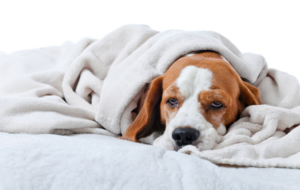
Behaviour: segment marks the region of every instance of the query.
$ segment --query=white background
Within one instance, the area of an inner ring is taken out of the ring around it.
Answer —
[[[194,30],[212,30],[220,33],[229,39],[243,52],[249,52],[262,54],[266,59],[270,68],[276,68],[291,74],[300,79],[300,27],[300,1],[275,1],[257,0],[245,1],[213,1],[211,0],[199,1],[156,0],[147,1],[141,0],[121,0],[93,1],[89,0],[79,1],[74,0],[72,1],[54,0],[48,1],[40,0],[36,1],[32,0],[0,0],[0,50],[9,53],[19,50],[54,45],[59,45],[68,40],[76,42],[85,37],[100,38],[111,31],[125,24],[144,24],[148,25],[154,29],[161,31],[171,29]]]

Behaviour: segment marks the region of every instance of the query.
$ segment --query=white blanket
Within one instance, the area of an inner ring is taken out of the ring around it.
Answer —
[[[204,31],[189,32],[176,30],[157,32],[145,26],[137,25],[127,25],[116,30],[99,40],[85,39],[76,44],[66,43],[60,47],[50,47],[32,50],[19,51],[9,55],[0,54],[0,131],[14,133],[51,133],[60,134],[83,133],[92,133],[116,136],[125,132],[127,128],[132,122],[131,111],[135,109],[142,90],[146,83],[163,74],[172,63],[180,57],[192,52],[203,50],[212,50],[218,52],[227,59],[243,79],[256,86],[260,89],[262,100],[265,105],[248,107],[244,112],[241,120],[232,125],[221,143],[215,147],[215,150],[200,152],[193,147],[188,146],[180,151],[219,163],[249,166],[269,167],[271,166],[300,168],[300,129],[293,130],[287,135],[282,131],[300,122],[300,98],[299,84],[295,77],[276,70],[268,70],[267,65],[263,57],[259,55],[242,53],[226,38],[214,32]]]
[[[201,189],[208,190],[229,190],[233,189],[238,190],[266,190],[277,189],[298,190],[300,186],[300,171],[293,169],[271,168],[231,168],[219,167],[208,161],[172,151],[165,150],[152,146],[125,141],[110,137],[91,134],[84,134],[68,136],[64,136],[45,134],[34,135],[26,134],[14,134],[0,133],[0,190],[34,190],[32,189],[75,190],[92,189],[99,190],[159,190],[163,189],[180,190],[197,190]]]

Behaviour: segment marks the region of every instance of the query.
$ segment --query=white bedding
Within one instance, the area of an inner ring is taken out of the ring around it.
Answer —
[[[299,83],[295,77],[280,71],[268,68],[265,60],[261,55],[240,52],[228,39],[218,33],[207,31],[190,31],[172,30],[161,32],[156,31],[144,25],[126,25],[110,33],[101,39],[90,39],[86,38],[77,43],[66,42],[61,46],[19,51],[11,54],[0,54],[0,132],[39,134],[56,134],[89,133],[115,136],[122,135],[133,122],[132,112],[136,107],[144,86],[155,78],[163,74],[172,63],[180,57],[192,52],[211,50],[217,52],[227,59],[241,77],[258,88],[264,105],[250,106],[243,112],[241,119],[231,126],[228,132],[221,141],[214,149],[200,152],[193,147],[187,146],[180,150],[216,163],[247,166],[270,167],[300,168],[300,128],[293,130],[287,135],[282,131],[300,123],[300,88]]]
[[[170,189],[174,190],[179,189],[186,189],[190,190],[197,189],[240,189],[300,189],[300,171],[296,169],[264,168],[229,168],[217,166],[208,161],[176,152],[164,150],[153,146],[134,143],[106,136],[91,134],[84,134],[68,136],[64,136],[45,134],[36,135],[0,133],[0,190],[55,189],[65,190],[70,189],[145,189]]]
[[[0,177],[0,190],[23,189],[57,189],[61,190],[74,189],[225,189],[300,189],[300,170],[294,169],[264,168],[232,168],[220,167],[200,158],[206,158],[219,163],[228,163],[252,166],[269,167],[273,166],[286,167],[300,167],[299,139],[300,129],[294,130],[287,135],[275,129],[282,130],[300,122],[300,99],[293,97],[299,97],[300,91],[298,82],[294,77],[275,70],[268,70],[264,59],[258,55],[241,53],[225,38],[213,32],[186,32],[173,30],[159,33],[145,26],[124,26],[100,40],[83,39],[76,44],[66,43],[59,47],[51,47],[22,51],[11,54],[0,54],[0,106]],[[263,102],[269,105],[250,107],[244,112],[245,118],[251,128],[240,125],[233,126],[217,148],[224,148],[200,153],[191,149],[192,156],[147,145],[138,144],[96,134],[114,135],[122,134],[131,123],[131,112],[135,107],[144,84],[163,73],[174,60],[190,52],[207,49],[217,51],[229,61],[241,76],[261,89]],[[66,136],[43,134],[10,134],[2,132],[21,133],[95,133]],[[134,73],[140,73],[141,78],[128,75],[123,70],[128,67]],[[269,138],[270,146],[259,147],[261,141]],[[249,147],[246,155],[240,148],[239,144]],[[283,164],[269,162],[271,157],[274,160],[284,160]],[[279,96],[268,95],[268,91],[273,92],[280,91]],[[274,146],[279,154],[263,154],[273,152]],[[251,153],[260,153],[267,156],[258,157]],[[124,89],[131,90],[135,93],[125,93]],[[244,158],[255,161],[246,163]],[[179,47],[179,42],[188,45]],[[290,143],[282,143],[287,138]],[[276,109],[269,106],[280,106]],[[149,73],[145,76],[144,69]],[[259,132],[254,129],[261,127]],[[119,108],[114,113],[113,108]],[[223,154],[214,154],[218,151]],[[237,160],[237,156],[243,157]],[[231,161],[226,157],[232,157]],[[284,113],[288,113],[288,117]]]

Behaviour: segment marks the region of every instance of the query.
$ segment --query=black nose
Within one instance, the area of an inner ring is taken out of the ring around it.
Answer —
[[[172,136],[172,137],[177,145],[179,146],[183,146],[192,144],[195,140],[197,140],[200,134],[201,133],[197,130],[190,127],[186,127],[184,128],[177,128],[173,131]]]

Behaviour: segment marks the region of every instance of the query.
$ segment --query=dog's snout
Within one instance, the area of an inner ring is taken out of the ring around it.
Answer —
[[[183,146],[192,144],[195,140],[197,140],[200,134],[200,132],[199,131],[195,129],[190,127],[185,127],[187,128],[177,128],[173,131],[172,136],[173,139],[177,145],[178,146]]]

